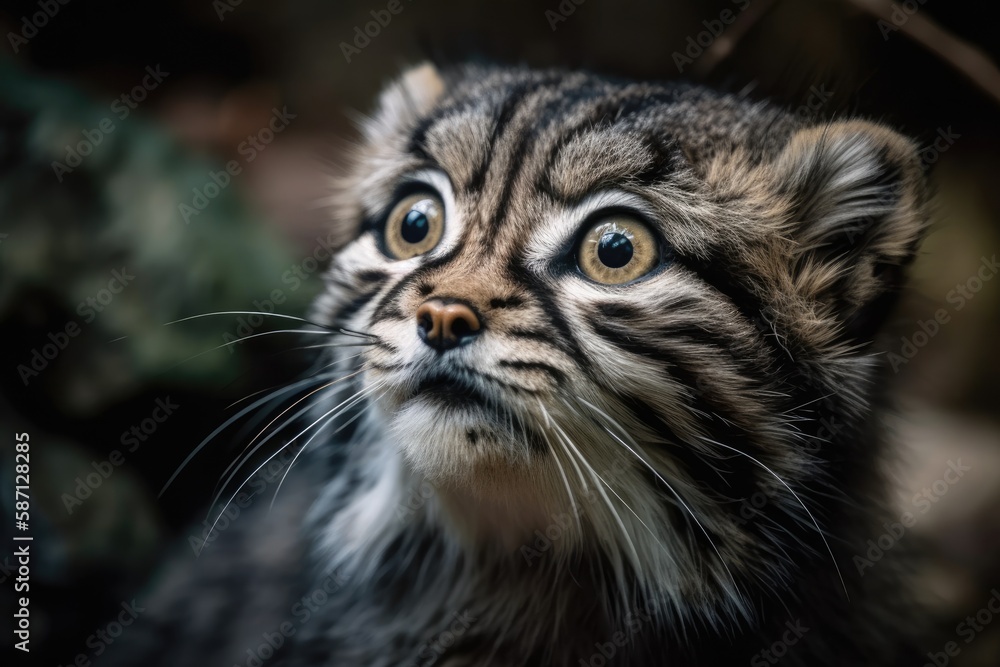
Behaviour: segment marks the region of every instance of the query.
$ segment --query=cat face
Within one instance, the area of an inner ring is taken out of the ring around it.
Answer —
[[[781,579],[782,539],[819,529],[803,484],[828,484],[825,463],[843,456],[832,449],[864,419],[872,358],[867,351],[885,295],[891,293],[898,270],[910,259],[921,230],[920,172],[910,143],[877,125],[845,121],[811,129],[772,107],[677,86],[617,83],[582,74],[468,68],[443,75],[426,65],[411,71],[383,95],[377,115],[366,125],[353,170],[342,186],[336,217],[351,237],[332,264],[319,310],[326,322],[374,337],[350,363],[409,469],[431,483],[452,515],[481,530],[508,531],[515,546],[560,515],[574,519],[560,550],[598,543],[618,569],[655,572],[659,584],[702,596],[706,577],[688,577],[691,570],[708,571],[708,585],[738,607],[734,571],[770,581]],[[741,501],[766,488],[769,522],[740,517]],[[839,433],[823,433],[821,411],[844,415]]]

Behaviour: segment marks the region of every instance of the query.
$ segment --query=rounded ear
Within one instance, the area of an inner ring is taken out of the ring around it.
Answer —
[[[368,189],[365,180],[373,164],[391,164],[398,161],[398,151],[404,149],[413,128],[434,107],[445,91],[444,80],[432,63],[424,63],[408,69],[381,92],[373,115],[362,117],[359,123],[363,140],[344,153],[345,167],[342,173],[334,175],[332,193],[326,199],[331,217],[338,222],[331,227],[332,243],[335,248],[340,248],[356,236],[364,215],[362,202]],[[368,165],[365,169],[358,168],[363,164]]]
[[[411,126],[431,110],[445,92],[444,80],[434,64],[426,62],[408,69],[384,89],[379,98],[376,112],[365,130],[369,139],[394,135],[401,129]]]
[[[902,281],[903,270],[913,258],[927,226],[925,180],[916,145],[896,132],[868,121],[843,121],[797,131],[770,167],[780,192],[791,205],[789,236],[796,242],[792,264],[793,279],[800,294],[817,299],[837,312],[850,338],[870,340],[883,318]]]

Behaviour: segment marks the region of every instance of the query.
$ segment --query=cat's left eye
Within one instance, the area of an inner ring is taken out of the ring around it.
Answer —
[[[602,219],[588,229],[583,238],[578,251],[578,264],[582,272],[592,280],[606,284],[623,284],[638,279],[653,270],[659,262],[660,252],[656,239],[645,223],[627,215],[615,215]]]
[[[405,196],[394,206],[387,219],[385,227],[385,245],[390,254],[397,260],[408,259],[427,252],[435,247],[443,235],[444,223],[444,206],[439,198],[426,192]]]

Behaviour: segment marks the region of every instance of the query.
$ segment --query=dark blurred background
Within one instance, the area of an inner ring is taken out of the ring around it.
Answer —
[[[1000,287],[994,258],[1000,249],[1000,95],[997,30],[983,3],[964,1],[739,0],[648,2],[583,1],[489,2],[399,0],[400,13],[387,13],[388,2],[197,0],[161,3],[7,0],[0,11],[0,327],[4,364],[0,367],[2,599],[11,604],[13,577],[8,549],[13,528],[14,432],[28,432],[31,445],[32,655],[53,664],[100,656],[90,638],[124,602],[140,596],[161,555],[197,540],[216,481],[246,437],[238,428],[212,443],[159,499],[156,495],[186,455],[235,409],[226,407],[253,392],[286,383],[311,362],[300,338],[277,333],[216,349],[239,337],[290,327],[228,314],[162,326],[183,317],[218,311],[269,310],[303,316],[319,288],[327,235],[322,204],[341,153],[382,85],[407,65],[429,58],[441,63],[470,58],[541,66],[582,67],[631,78],[692,79],[752,97],[773,99],[819,120],[857,114],[886,122],[921,142],[935,195],[934,228],[924,244],[886,343],[898,372],[891,378],[902,409],[890,424],[899,446],[899,511],[918,515],[903,540],[926,549],[919,580],[944,637],[958,642],[962,652],[950,664],[996,666],[1000,657],[1000,617],[967,642],[956,626],[985,607],[1000,579]],[[946,468],[958,460],[970,469],[955,484],[940,485]],[[913,497],[930,488],[929,510]]]

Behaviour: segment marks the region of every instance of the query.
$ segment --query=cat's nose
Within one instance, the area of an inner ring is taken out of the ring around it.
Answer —
[[[460,301],[446,301],[439,299],[432,299],[422,304],[416,311],[418,334],[425,343],[439,351],[443,351],[468,342],[480,332],[481,326],[480,320],[472,307]]]

